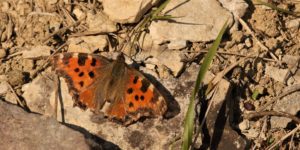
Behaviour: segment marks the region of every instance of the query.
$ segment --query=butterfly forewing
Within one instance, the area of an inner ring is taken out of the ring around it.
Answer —
[[[93,84],[97,78],[101,78],[101,72],[97,71],[98,70],[110,63],[106,58],[94,55],[90,55],[82,53],[62,53],[64,54],[55,55],[52,61],[54,68],[58,74],[58,75],[62,76],[66,78],[69,89],[74,98],[77,103],[78,101],[80,105],[84,107],[85,106],[89,108],[95,108],[96,104],[95,103],[95,97],[94,92],[96,88]]]

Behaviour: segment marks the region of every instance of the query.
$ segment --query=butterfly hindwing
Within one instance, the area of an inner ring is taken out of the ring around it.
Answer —
[[[158,91],[150,81],[141,73],[129,67],[128,72],[128,78],[124,91],[124,96],[122,100],[118,100],[111,106],[110,111],[108,111],[109,115],[119,120],[121,120],[126,124],[130,124],[131,122],[136,121],[141,117],[145,117],[150,116],[154,117],[163,115],[167,108],[166,102],[162,95]]]

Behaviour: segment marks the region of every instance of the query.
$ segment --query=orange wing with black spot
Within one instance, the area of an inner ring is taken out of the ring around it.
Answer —
[[[124,94],[124,98],[120,100],[115,101],[107,112],[108,116],[114,119],[121,120],[126,125],[138,120],[142,117],[150,116],[154,117],[161,116],[165,113],[167,109],[167,105],[165,99],[148,79],[143,75],[139,72],[129,67],[128,72],[128,78]]]
[[[104,103],[104,99],[100,100],[95,100],[100,97],[95,94],[96,86],[94,86],[95,81],[99,78],[101,78],[101,72],[97,71],[105,66],[111,62],[103,57],[95,55],[90,55],[83,53],[62,53],[64,54],[55,55],[52,60],[53,67],[59,75],[64,77],[66,79],[70,92],[75,100],[75,104],[79,105],[82,108],[89,108],[95,110],[98,104],[96,102]]]

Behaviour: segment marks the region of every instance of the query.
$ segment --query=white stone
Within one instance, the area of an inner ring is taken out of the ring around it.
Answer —
[[[6,55],[6,50],[2,48],[0,48],[0,59],[5,57]]]
[[[95,36],[89,36],[73,37],[69,39],[69,43],[70,41],[68,52],[79,52],[88,53],[92,53],[97,50],[103,51],[103,50],[107,45],[107,40],[105,35],[99,35]]]
[[[265,70],[265,74],[272,78],[273,79],[277,81],[282,83],[286,83],[286,82],[290,75],[290,73],[289,69],[279,69],[279,68],[267,65]]]
[[[219,0],[220,3],[222,3],[222,6],[231,12],[234,16],[235,22],[233,28],[230,29],[238,30],[238,26],[239,22],[238,19],[243,17],[244,15],[247,11],[248,6],[247,2],[246,2],[243,0]]]
[[[244,133],[242,134],[244,134],[249,138],[257,138],[259,135],[259,131],[256,130],[252,128],[246,131],[248,132]]]
[[[238,124],[240,130],[243,131],[243,130],[247,130],[251,127],[250,126],[249,120],[243,120],[240,124],[239,122],[239,126]]]
[[[243,17],[247,10],[248,6],[247,2],[246,2],[243,0],[219,0],[223,7],[224,7],[232,12],[233,14],[236,18],[241,17],[239,18]]]
[[[143,15],[155,4],[156,4],[157,0],[114,0],[113,2],[110,0],[102,0],[103,7],[104,9],[104,13],[108,15],[110,20],[120,23],[134,23],[140,20]]]
[[[83,15],[84,17],[84,13],[80,8],[76,7],[75,7],[73,11],[73,12],[77,19],[80,19]]]
[[[250,38],[246,38],[245,40],[245,44],[247,48],[253,47],[252,46],[252,42]]]
[[[154,54],[152,59],[148,59],[145,63],[148,63],[160,65],[161,64],[165,66],[170,69],[174,76],[178,76],[179,74],[182,70],[185,64],[186,63],[182,62],[183,58],[184,58],[183,54],[179,51],[173,50],[164,50],[156,53],[156,55],[155,52],[151,53]]]
[[[187,2],[184,0],[172,0],[166,7],[162,12],[179,18],[173,19],[177,22],[159,21],[152,22],[149,28],[151,36],[155,44],[160,44],[167,41],[173,42],[174,41],[189,41],[193,42],[202,41],[210,41],[215,39],[226,21],[227,19],[230,25],[233,20],[230,12],[220,6],[220,4],[215,0],[191,0]]]
[[[298,18],[299,19],[287,20],[286,22],[286,26],[287,28],[291,28],[298,29],[300,25],[300,19]]]
[[[168,49],[176,49],[177,50],[185,48],[187,46],[187,42],[184,40],[180,41],[179,39],[178,41],[174,41],[170,43],[166,46],[168,46]]]
[[[50,56],[52,47],[41,45],[37,45],[39,46],[28,47],[23,49],[22,54],[23,58],[28,59],[36,59],[44,57]]]

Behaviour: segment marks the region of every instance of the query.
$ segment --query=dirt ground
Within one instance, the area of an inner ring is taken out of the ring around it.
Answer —
[[[237,63],[234,68],[228,71],[223,77],[232,85],[231,94],[233,105],[229,106],[233,111],[230,121],[231,127],[248,141],[251,149],[266,149],[276,142],[281,141],[276,147],[280,149],[299,149],[300,131],[293,132],[285,139],[281,139],[299,126],[299,114],[300,108],[298,103],[291,101],[287,104],[281,104],[284,109],[275,104],[283,98],[299,100],[300,96],[288,97],[293,94],[299,93],[300,75],[300,25],[299,17],[288,14],[249,2],[249,7],[246,14],[242,19],[246,25],[239,24],[237,31],[227,32],[222,41],[216,57],[210,69],[213,74],[217,74],[227,68],[232,64]],[[21,100],[23,95],[22,86],[36,78],[42,71],[47,69],[50,54],[68,51],[68,39],[79,33],[83,33],[87,28],[87,22],[78,20],[72,12],[73,5],[65,5],[63,0],[52,1],[36,0],[1,0],[0,5],[0,73],[2,81],[7,80],[15,93]],[[177,76],[170,74],[165,75],[159,74],[159,77],[171,76],[175,79],[179,78],[193,63],[201,64],[205,51],[211,46],[212,42],[190,42],[186,48],[180,49],[180,53],[190,56],[185,63],[185,69]],[[110,53],[119,47],[122,42],[117,36],[121,37],[138,24],[118,24],[117,32],[105,34],[109,40],[109,45],[102,50]],[[283,1],[277,0],[269,2],[279,7],[295,12],[300,12],[300,1]],[[75,4],[83,7],[83,13],[102,11],[101,3],[97,1],[93,6],[87,1],[79,1]],[[288,124],[280,126],[275,124],[282,122],[272,116],[289,118]],[[11,96],[11,92],[0,95],[0,99],[4,101]],[[25,55],[23,52],[34,48],[39,50],[35,53]],[[286,109],[295,109],[295,112],[286,111]],[[97,50],[92,53],[99,54],[101,50]],[[244,57],[251,54],[250,58]]]

